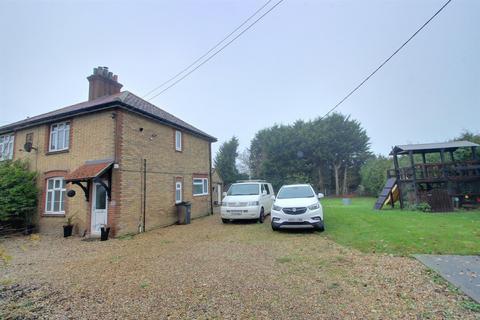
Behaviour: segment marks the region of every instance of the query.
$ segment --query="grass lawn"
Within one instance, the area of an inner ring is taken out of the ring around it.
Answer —
[[[408,255],[417,253],[438,254],[454,254],[471,255],[480,254],[480,211],[463,211],[452,213],[427,213],[395,209],[389,209],[378,211],[372,210],[375,198],[352,198],[352,204],[347,206],[343,205],[341,199],[323,199],[326,230],[325,235],[343,245],[354,247],[364,252],[390,253],[397,255]]]

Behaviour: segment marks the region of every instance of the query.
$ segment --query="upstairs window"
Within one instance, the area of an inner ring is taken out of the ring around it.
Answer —
[[[13,157],[14,140],[14,136],[13,134],[10,134],[6,135],[1,135],[0,138],[0,161],[7,160],[11,160]]]
[[[206,178],[194,178],[193,181],[193,195],[195,196],[208,195],[208,179]]]
[[[175,150],[178,151],[182,151],[182,132],[177,130],[175,132]]]
[[[49,151],[53,152],[58,151],[67,150],[69,149],[70,135],[70,122],[62,122],[51,125],[50,132]]]
[[[66,189],[65,186],[65,180],[61,177],[57,177],[55,178],[51,178],[47,180],[46,196],[45,209],[45,213],[50,214],[64,214],[64,206]]]

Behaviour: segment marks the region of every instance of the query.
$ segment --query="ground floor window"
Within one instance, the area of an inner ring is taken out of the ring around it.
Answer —
[[[57,177],[53,178],[47,179],[46,192],[45,212],[49,214],[65,214],[64,208],[65,196],[66,190],[65,185],[66,187],[65,180],[61,177]]]
[[[14,137],[13,133],[8,135],[1,135],[0,138],[0,161],[4,160],[8,160],[13,158]]]
[[[176,181],[175,186],[175,203],[178,203],[182,202],[182,182],[180,181]]]
[[[204,195],[208,195],[208,178],[194,178],[193,181],[193,195],[196,196]]]

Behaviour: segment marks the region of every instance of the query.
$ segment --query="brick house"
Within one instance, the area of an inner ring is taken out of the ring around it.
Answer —
[[[66,217],[74,215],[75,233],[97,235],[101,225],[108,224],[114,236],[172,224],[176,222],[176,203],[183,201],[192,202],[192,218],[210,214],[212,210],[212,194],[210,190],[211,172],[211,143],[217,139],[127,91],[120,92],[122,86],[114,75],[105,67],[97,67],[89,79],[89,97],[87,101],[0,127],[0,160],[11,159],[24,159],[28,161],[31,169],[39,173],[38,184],[40,190],[37,220],[40,232],[60,233]]]

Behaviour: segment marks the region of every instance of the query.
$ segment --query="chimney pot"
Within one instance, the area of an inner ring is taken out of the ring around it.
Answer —
[[[93,74],[88,77],[87,78],[89,82],[89,100],[93,100],[104,96],[108,96],[114,94],[119,93],[123,85],[118,82],[118,76],[108,71],[108,67],[103,67],[99,66],[99,67],[93,69]]]

